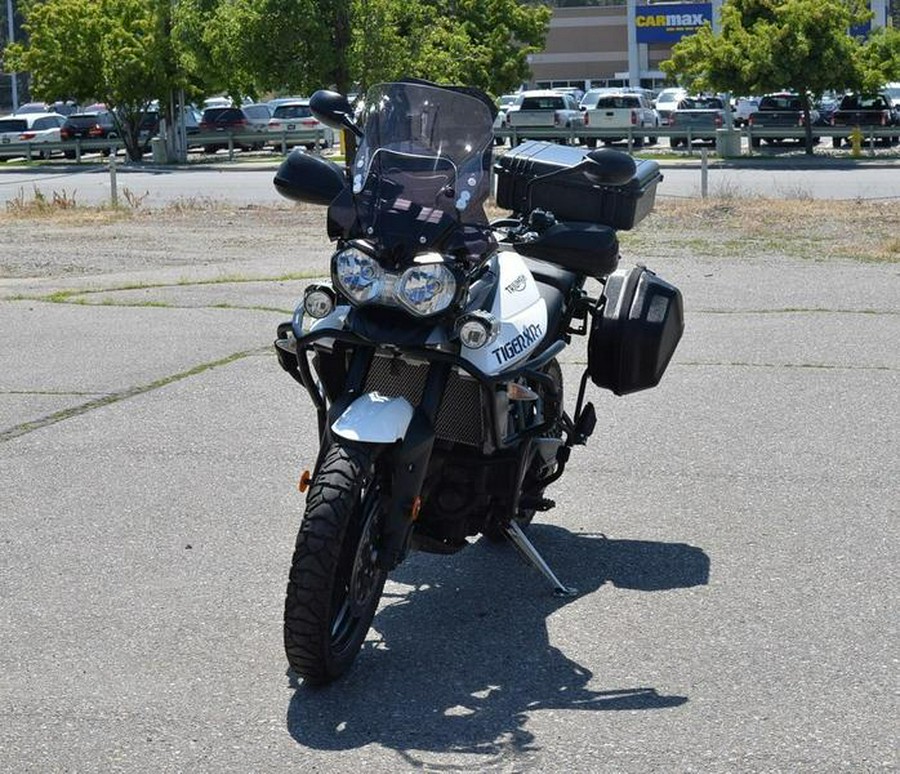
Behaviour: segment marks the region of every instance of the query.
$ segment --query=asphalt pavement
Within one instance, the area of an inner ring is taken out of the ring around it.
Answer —
[[[294,483],[315,456],[315,419],[300,390],[277,366],[270,346],[280,313],[240,308],[244,286],[144,288],[141,306],[120,306],[123,291],[92,293],[83,305],[3,298],[0,310],[0,770],[12,772],[483,771],[512,772],[885,772],[898,770],[898,535],[900,274],[895,265],[779,260],[776,276],[762,255],[758,261],[695,258],[674,261],[661,273],[685,292],[687,328],[672,365],[658,389],[622,398],[590,390],[600,421],[586,448],[575,449],[566,476],[548,492],[558,507],[536,519],[531,538],[577,597],[562,600],[507,546],[478,541],[454,557],[415,554],[393,574],[366,646],[345,680],[312,691],[287,674],[281,642],[281,610],[290,554],[304,502]],[[586,360],[583,340],[562,357],[570,400]],[[273,309],[291,304],[303,282],[270,286]]]
[[[117,164],[114,185],[108,163],[56,164],[50,163],[37,166],[8,166],[0,170],[0,205],[22,198],[27,201],[39,192],[49,199],[54,193],[84,205],[110,204],[115,187],[118,202],[128,207],[128,197],[146,207],[213,202],[239,202],[260,206],[283,205],[285,201],[274,189],[272,179],[280,160],[277,156],[255,155],[229,162],[223,153],[220,161],[181,167]],[[806,157],[801,154],[721,160],[709,152],[704,182],[702,148],[696,148],[689,157],[659,159],[666,180],[659,192],[660,197],[700,197],[704,187],[711,196],[762,196],[776,199],[803,198],[846,200],[900,200],[900,159],[893,155],[856,160],[845,157]]]

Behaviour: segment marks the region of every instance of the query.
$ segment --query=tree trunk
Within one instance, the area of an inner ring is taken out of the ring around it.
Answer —
[[[335,56],[335,63],[332,78],[336,89],[339,93],[346,94],[350,91],[352,84],[349,64],[351,40],[351,2],[347,0],[331,0],[334,2],[333,9],[333,41]]]

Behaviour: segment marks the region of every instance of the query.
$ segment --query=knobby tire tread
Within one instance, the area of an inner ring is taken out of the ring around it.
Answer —
[[[285,651],[291,668],[310,683],[321,684],[331,681],[345,670],[356,655],[357,648],[342,658],[331,654],[331,639],[332,599],[345,537],[360,501],[360,492],[369,460],[364,452],[336,445],[328,451],[310,487],[303,520],[297,535],[285,601],[284,636]]]

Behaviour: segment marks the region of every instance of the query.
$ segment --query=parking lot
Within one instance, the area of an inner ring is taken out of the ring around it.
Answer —
[[[600,421],[587,447],[575,450],[566,477],[549,492],[558,506],[538,519],[531,536],[577,597],[562,601],[507,547],[478,541],[457,556],[414,555],[393,575],[366,647],[345,681],[312,691],[287,674],[281,644],[281,610],[288,563],[303,502],[294,482],[315,455],[315,415],[270,352],[275,325],[288,315],[309,277],[326,273],[329,252],[321,210],[271,210],[244,197],[253,174],[219,172],[225,204],[172,209],[158,219],[4,222],[0,240],[0,671],[0,769],[7,771],[410,771],[429,770],[621,772],[897,771],[898,514],[897,509],[900,278],[896,262],[800,256],[767,241],[757,252],[707,249],[716,226],[695,218],[624,261],[646,263],[684,291],[687,323],[684,339],[660,388],[621,399],[592,390]],[[564,375],[571,394],[586,360],[583,341],[564,353]]]

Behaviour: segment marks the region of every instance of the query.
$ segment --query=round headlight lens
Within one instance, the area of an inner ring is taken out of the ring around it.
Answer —
[[[383,283],[383,270],[374,258],[356,249],[348,249],[336,254],[334,261],[334,270],[335,278],[343,292],[356,302],[367,302],[378,296],[382,289]]]
[[[417,315],[426,316],[438,313],[449,307],[456,295],[457,283],[453,272],[442,263],[414,265],[405,271],[397,284],[395,293],[398,300],[405,308]]]

